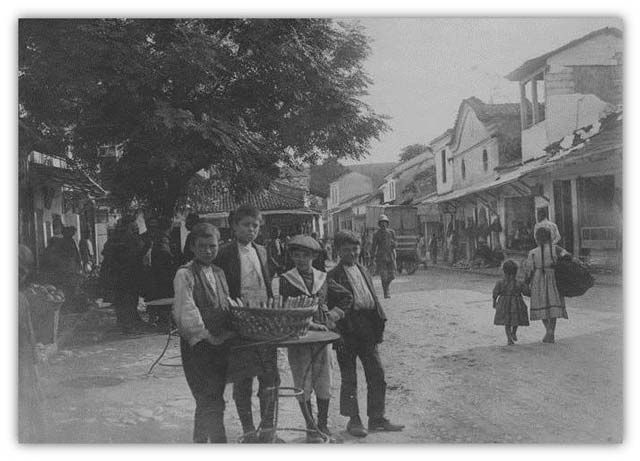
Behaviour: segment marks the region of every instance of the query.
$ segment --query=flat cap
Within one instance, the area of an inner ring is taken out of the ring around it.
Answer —
[[[316,252],[320,252],[321,248],[318,242],[310,236],[300,234],[294,236],[289,240],[287,244],[288,248],[295,248],[293,247],[304,248]]]

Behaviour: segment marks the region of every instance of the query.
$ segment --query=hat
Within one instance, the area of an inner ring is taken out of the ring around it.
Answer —
[[[288,241],[287,245],[289,249],[296,248],[294,247],[307,249],[316,252],[320,252],[321,248],[319,244],[316,240],[309,236],[303,235],[295,235]]]
[[[385,221],[388,223],[389,223],[389,219],[385,214],[381,214],[378,219],[378,222]]]

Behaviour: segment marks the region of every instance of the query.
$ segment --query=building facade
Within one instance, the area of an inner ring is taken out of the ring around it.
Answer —
[[[611,267],[621,267],[621,233],[622,212],[619,198],[622,194],[622,164],[623,38],[620,29],[604,28],[586,35],[544,55],[527,61],[506,77],[518,83],[521,93],[521,105],[532,105],[531,117],[523,120],[522,140],[523,162],[547,156],[546,166],[528,175],[527,180],[536,186],[534,208],[545,208],[558,226],[562,237],[561,245],[593,264]]]

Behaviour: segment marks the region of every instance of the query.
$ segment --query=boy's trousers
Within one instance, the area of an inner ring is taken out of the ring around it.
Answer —
[[[385,410],[386,383],[382,365],[376,344],[372,342],[364,342],[345,336],[341,342],[336,345],[337,358],[341,374],[340,407],[340,414],[348,417],[359,416],[359,410],[357,392],[357,378],[356,359],[359,358],[363,366],[367,384],[367,414],[369,418],[384,418]]]
[[[181,348],[182,364],[187,382],[196,402],[195,418],[193,436],[194,443],[226,443],[226,437],[223,417],[225,407],[224,394],[226,379],[226,372],[228,361],[228,346],[215,346],[202,341],[192,347],[185,340],[181,339]]]
[[[288,350],[288,359],[295,387],[303,389],[305,402],[311,399],[311,392],[314,391],[318,399],[327,400],[331,398],[331,348],[327,345],[305,345],[303,346],[290,347]]]

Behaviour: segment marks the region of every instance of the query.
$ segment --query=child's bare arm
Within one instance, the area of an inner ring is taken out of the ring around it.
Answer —
[[[493,301],[493,308],[496,308],[497,297],[498,298],[502,291],[502,285],[501,281],[498,281],[494,287],[492,295]]]

